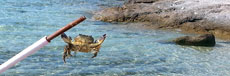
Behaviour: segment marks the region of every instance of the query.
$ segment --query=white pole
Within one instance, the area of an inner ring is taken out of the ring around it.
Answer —
[[[46,38],[46,36],[42,38],[36,42],[25,49],[10,59],[4,63],[0,65],[0,74],[5,71],[9,68],[13,66],[17,63],[25,58],[30,55],[34,53],[41,48],[49,43]]]

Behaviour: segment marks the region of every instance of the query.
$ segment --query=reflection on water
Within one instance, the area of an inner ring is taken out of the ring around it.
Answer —
[[[191,48],[198,51],[203,52],[209,52],[213,50],[214,48],[213,47],[209,47],[199,46],[182,46],[182,48]]]
[[[184,35],[177,32],[173,32],[157,30],[151,30],[141,29],[124,26],[124,24],[112,24],[99,21],[93,21],[91,18],[91,12],[98,9],[111,6],[119,6],[122,2],[122,0],[35,0],[1,0],[0,3],[0,44],[0,63],[2,63],[22,50],[37,40],[52,33],[78,17],[85,15],[88,19],[76,27],[66,32],[69,36],[74,37],[79,34],[87,34],[97,38],[106,33],[108,37],[103,44],[101,49],[97,57],[92,59],[90,53],[78,53],[74,56],[67,59],[67,63],[65,65],[62,59],[63,48],[66,44],[59,37],[55,39],[51,43],[35,53],[2,74],[8,76],[16,76],[21,75],[32,76],[36,75],[55,76],[71,75],[74,76],[78,75],[113,76],[131,75],[142,76],[148,76],[161,75],[165,76],[180,75],[202,76],[215,75],[219,76],[230,75],[229,61],[230,57],[229,49],[230,47],[228,43],[222,43],[217,41],[217,45],[222,46],[210,47],[180,46],[173,43],[167,43],[167,41],[177,37],[184,36]]]

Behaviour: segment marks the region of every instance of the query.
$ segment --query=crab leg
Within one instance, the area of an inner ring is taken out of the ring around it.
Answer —
[[[96,57],[98,52],[99,52],[99,51],[101,47],[100,45],[95,48],[93,49],[97,52],[94,53],[94,57],[93,55],[92,58]]]
[[[64,49],[63,58],[64,63],[66,63],[65,58],[66,60],[66,57],[72,56],[71,53],[71,48],[70,50],[71,46],[70,44],[68,45],[66,45]]]
[[[64,48],[63,59],[64,63],[66,63],[65,58],[66,60],[67,55],[67,51],[68,51],[67,47]]]
[[[92,58],[96,57],[98,52],[95,52],[93,57],[92,55]]]

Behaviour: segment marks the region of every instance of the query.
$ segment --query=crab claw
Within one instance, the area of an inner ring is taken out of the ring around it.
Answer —
[[[103,42],[105,40],[106,36],[106,34],[104,34],[98,41],[98,42],[102,41]]]
[[[64,33],[62,33],[61,35],[61,39],[62,38],[64,42],[69,43],[71,43],[71,39],[72,41],[71,37],[69,37]]]
[[[104,34],[103,37],[106,37],[106,34]]]
[[[98,40],[96,41],[98,42],[88,45],[91,47],[96,47],[102,44],[104,41],[106,37],[106,34],[105,34]]]

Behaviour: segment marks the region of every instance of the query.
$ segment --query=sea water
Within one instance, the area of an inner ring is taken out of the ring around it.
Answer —
[[[182,46],[167,42],[177,37],[188,35],[189,34],[183,34],[176,32],[161,30],[138,29],[131,26],[126,26],[126,23],[109,23],[98,21],[92,19],[93,12],[104,8],[115,6],[120,6],[123,2],[123,0],[1,0],[0,3],[0,65],[18,53],[22,50],[43,37],[51,34],[65,25],[81,16],[85,16],[88,18],[77,26],[66,32],[67,36],[75,37],[80,34],[92,35],[96,40],[104,34],[107,34],[107,38],[102,45],[101,49],[96,58],[90,58],[94,55],[91,53],[71,53],[75,56],[66,59],[67,63],[63,63],[62,57],[64,46],[66,45],[60,37],[55,38],[51,43],[40,50],[1,74],[7,76],[125,76],[129,75],[140,76],[192,76],[225,76],[230,75],[230,43],[222,40],[217,40],[217,45],[213,47]]]

